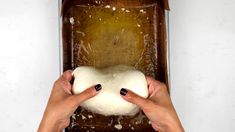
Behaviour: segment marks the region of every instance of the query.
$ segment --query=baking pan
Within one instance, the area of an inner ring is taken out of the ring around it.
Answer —
[[[112,2],[101,7],[95,5],[97,1],[95,0],[93,6],[88,5],[84,5],[83,0],[68,0],[62,1],[59,2],[60,16],[60,41],[61,73],[68,69],[73,69],[79,66],[87,65],[99,68],[108,67],[107,62],[97,64],[93,62],[101,59],[95,54],[96,57],[87,58],[87,55],[83,56],[87,51],[81,48],[82,46],[84,49],[84,45],[81,46],[81,41],[87,33],[88,35],[89,37],[84,41],[82,43],[88,43],[88,40],[93,40],[98,43],[92,45],[98,45],[104,41],[99,42],[101,38],[106,38],[104,37],[100,37],[96,35],[90,35],[93,32],[97,32],[102,35],[106,36],[105,32],[100,31],[100,29],[106,29],[106,31],[115,30],[115,28],[110,29],[105,27],[100,28],[92,22],[88,22],[89,17],[97,16],[94,19],[100,20],[99,16],[104,16],[101,20],[107,18],[103,14],[107,15],[108,18],[114,14],[106,10],[124,10],[123,8],[116,6],[112,6]],[[119,20],[119,23],[124,21],[131,21],[125,25],[125,23],[120,26],[131,26],[132,30],[137,32],[142,31],[145,33],[154,34],[149,38],[153,37],[152,42],[146,42],[150,45],[154,45],[154,47],[149,47],[149,51],[155,47],[156,53],[151,54],[149,58],[144,58],[139,62],[143,63],[147,60],[153,60],[155,66],[149,69],[147,68],[135,67],[147,75],[155,78],[165,83],[170,87],[169,63],[169,24],[168,22],[169,18],[168,5],[166,1],[162,1],[158,3],[156,1],[150,0],[151,3],[143,6],[139,5],[125,7],[125,12],[136,12],[136,9],[144,14],[144,11],[148,12],[155,11],[155,13],[161,13],[152,17],[152,23],[147,23],[148,29],[142,27],[140,30],[136,30],[135,26],[127,25],[129,24],[134,24],[134,19],[139,19],[139,13],[135,13],[132,17],[128,16],[123,17],[123,20]],[[133,117],[125,116],[111,116],[107,117],[89,112],[79,107],[71,118],[71,124],[65,131],[71,132],[74,131],[144,131],[153,131],[150,123],[142,112]],[[132,64],[138,60],[133,59],[133,63],[118,58],[111,60],[110,58],[108,63],[114,65],[121,63],[136,66]],[[132,37],[137,44],[143,42],[137,38],[145,37],[137,34],[136,35],[122,38],[120,39],[128,39]],[[103,53],[98,54],[103,58],[110,54],[113,55],[109,51],[110,47],[105,47],[107,51],[103,56]],[[134,47],[128,47],[132,52],[143,53],[137,49],[132,50]],[[119,41],[115,42],[111,40],[105,39],[115,45],[115,43],[119,44]],[[86,16],[85,13],[88,8],[92,11]],[[135,25],[138,27],[146,24],[146,22]],[[132,54],[122,54],[125,56],[131,57]],[[75,24],[78,23],[82,25],[80,28]],[[155,22],[159,23],[157,28]],[[69,2],[66,4],[61,4],[64,2]],[[119,27],[120,24],[113,25]],[[151,57],[153,56],[157,59],[155,60]],[[115,14],[114,16],[119,16],[119,14]],[[117,0],[114,2],[121,1],[122,0]],[[89,47],[89,45],[85,45],[85,47]],[[120,49],[120,46],[115,49]],[[121,50],[116,53],[121,53]],[[73,37],[77,35],[79,37]],[[126,40],[129,42],[132,40]],[[147,62],[146,65],[150,65]],[[154,14],[150,14],[150,16]]]

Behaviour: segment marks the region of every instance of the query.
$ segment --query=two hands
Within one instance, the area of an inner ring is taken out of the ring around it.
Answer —
[[[68,126],[70,122],[70,118],[74,112],[80,104],[88,99],[93,97],[98,94],[102,87],[99,85],[94,86],[76,95],[71,94],[72,85],[69,83],[72,79],[72,71],[66,71],[54,84],[48,103],[38,130],[38,132],[42,132],[46,131],[51,132],[58,132]],[[121,89],[120,94],[126,101],[136,104],[140,107],[151,122],[152,126],[156,131],[163,132],[182,132],[184,131],[176,112],[174,108],[168,93],[166,85],[147,76],[146,78],[148,85],[150,95],[148,99],[143,98],[132,92],[126,89]]]

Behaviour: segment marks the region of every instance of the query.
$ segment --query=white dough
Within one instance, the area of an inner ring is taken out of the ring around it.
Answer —
[[[78,94],[88,88],[97,84],[101,84],[102,88],[99,94],[92,98],[84,102],[81,106],[95,113],[101,114],[106,116],[113,115],[132,115],[136,114],[140,109],[135,105],[126,101],[121,97],[120,92],[120,88],[124,88],[128,89],[145,98],[149,97],[148,96],[148,92],[147,83],[145,77],[143,73],[133,68],[128,66],[120,65],[116,66],[98,70],[92,67],[84,66],[76,68],[73,73],[75,79],[72,91],[74,94]]]

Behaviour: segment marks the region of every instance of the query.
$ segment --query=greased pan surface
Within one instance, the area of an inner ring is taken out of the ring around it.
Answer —
[[[62,46],[63,70],[72,69],[76,67],[85,65],[94,66],[98,68],[103,68],[109,66],[120,64],[130,65],[143,72],[146,74],[166,83],[168,83],[167,62],[167,39],[164,7],[159,3],[152,1],[147,1],[147,3],[143,3],[143,1],[139,0],[132,4],[118,0],[107,3],[109,4],[99,3],[91,0],[86,2],[79,0],[72,0],[63,4],[62,19]],[[142,130],[153,131],[150,123],[143,113],[140,113],[133,117],[123,116],[114,116],[104,117],[104,116],[92,113],[79,107],[72,117],[70,126],[65,131],[144,131]]]

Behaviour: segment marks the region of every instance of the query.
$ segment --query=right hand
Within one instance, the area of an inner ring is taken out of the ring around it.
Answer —
[[[181,124],[176,112],[172,103],[165,84],[158,81],[150,77],[146,77],[147,82],[150,95],[148,99],[146,99],[138,95],[127,89],[122,89],[120,92],[123,98],[127,101],[134,104],[138,105],[149,119],[151,123],[153,128],[157,131],[162,132],[183,132],[184,130]]]

